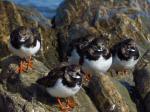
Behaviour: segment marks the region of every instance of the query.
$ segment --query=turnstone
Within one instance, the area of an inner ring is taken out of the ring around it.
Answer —
[[[84,49],[87,45],[88,47],[88,45],[94,38],[94,37],[89,35],[89,36],[78,38],[71,41],[69,45],[67,53],[68,61],[70,64],[82,64],[82,61]]]
[[[102,72],[103,73],[107,72],[107,71],[110,67],[112,63],[112,56],[110,51],[107,47],[106,42],[104,39],[99,38],[95,38],[85,49],[85,51],[83,57],[84,57],[83,60],[83,65],[82,63],[83,70],[84,70],[89,73],[91,74],[96,73]]]
[[[20,63],[20,65],[17,70],[17,72],[21,73],[21,72],[26,70],[28,67],[32,67],[31,56],[32,56],[39,51],[41,44],[41,38],[39,33],[36,29],[22,26],[18,28],[11,32],[10,36],[9,47],[10,51],[14,53],[14,54],[18,56],[22,59]],[[24,64],[27,64],[27,68],[23,67],[26,65]],[[25,59],[25,61],[22,60]]]
[[[77,65],[70,65],[67,63],[64,63],[60,64],[60,65],[49,72],[48,75],[42,78],[37,80],[37,83],[45,87],[48,93],[52,96],[57,98],[57,100],[61,107],[61,109],[66,109],[66,108],[61,102],[59,98],[64,98],[72,96],[76,94],[80,89],[82,84],[82,80],[83,74],[82,70],[80,69],[81,67]],[[71,107],[68,102],[67,106]]]
[[[137,46],[136,42],[132,39],[126,39],[122,41],[113,46],[112,51],[113,57],[113,61],[112,68],[116,70],[117,71],[125,70],[134,68],[134,67],[138,61],[140,56],[140,53]]]

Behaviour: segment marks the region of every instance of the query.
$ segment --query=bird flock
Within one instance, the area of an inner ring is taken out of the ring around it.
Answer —
[[[103,37],[104,36],[97,37],[90,35],[80,38],[74,39],[69,43],[67,53],[67,62],[63,62],[61,63],[49,72],[48,75],[37,80],[37,84],[38,84],[45,88],[50,95],[57,98],[58,103],[59,103],[62,110],[70,109],[74,104],[73,101],[67,100],[66,105],[62,105],[64,104],[60,101],[60,98],[63,98],[70,97],[76,94],[80,89],[82,85],[83,79],[84,77],[88,77],[88,80],[90,80],[91,76],[97,73],[99,74],[102,73],[106,73],[110,68],[116,70],[116,71],[120,71],[128,69],[133,69],[136,64],[139,60],[140,54],[138,47],[136,43],[133,39],[129,38],[124,39],[124,40],[117,43],[110,49],[108,47],[106,41]],[[9,48],[12,53],[20,57],[21,59],[19,66],[16,71],[17,73],[21,73],[25,71],[29,68],[32,68],[32,56],[34,55],[40,50],[41,46],[41,39],[40,34],[35,28],[31,28],[23,26],[21,26],[12,31],[10,35]],[[89,76],[87,75],[90,74]]]

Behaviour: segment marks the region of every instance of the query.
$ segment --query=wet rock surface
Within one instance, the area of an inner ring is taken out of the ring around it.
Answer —
[[[108,40],[109,48],[117,42],[125,38],[133,38],[138,43],[142,58],[137,65],[133,73],[131,69],[127,74],[116,74],[115,71],[111,70],[103,76],[94,76],[88,85],[83,85],[85,88],[80,91],[74,98],[78,105],[77,107],[73,109],[73,112],[98,112],[96,111],[105,112],[150,112],[150,70],[149,62],[150,60],[150,54],[148,51],[143,57],[143,55],[150,46],[150,9],[150,5],[148,1],[144,0],[110,0],[106,1],[102,0],[65,0],[58,9],[55,17],[52,21],[47,19],[37,11],[30,8],[18,6],[13,3],[0,1],[0,53],[0,111],[3,112],[52,112],[56,112],[60,111],[55,99],[50,97],[41,87],[35,83],[37,79],[45,75],[56,64],[61,60],[66,60],[66,49],[69,42],[75,38],[80,38],[90,34],[98,36],[103,35]],[[7,47],[10,32],[19,26],[24,26],[36,27],[40,33],[42,38],[42,46],[41,50],[34,58],[34,67],[33,69],[21,74],[16,74],[14,71],[18,64],[18,57],[12,56]]]

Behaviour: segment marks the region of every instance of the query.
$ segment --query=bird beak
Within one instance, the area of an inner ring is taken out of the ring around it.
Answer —
[[[100,52],[104,50],[101,48],[97,50]]]

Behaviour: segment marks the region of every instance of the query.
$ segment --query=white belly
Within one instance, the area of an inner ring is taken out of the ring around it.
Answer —
[[[23,46],[19,49],[14,48],[9,42],[9,47],[10,51],[14,53],[16,55],[22,58],[25,58],[31,56],[35,54],[39,51],[40,47],[40,43],[38,40],[35,47],[28,48],[24,46]]]
[[[107,71],[110,67],[112,63],[112,57],[110,57],[110,58],[106,60],[101,56],[98,60],[94,61],[92,61],[85,59],[84,62],[83,67],[82,65],[83,69],[84,70],[91,73],[98,72],[103,72],[103,73],[107,72]]]
[[[50,88],[47,88],[47,91],[51,96],[56,97],[62,97],[63,98],[75,95],[80,89],[82,87],[78,85],[74,86],[76,87],[70,88],[68,87],[63,85],[62,83],[62,79],[59,79],[56,83],[54,87]]]
[[[117,57],[119,56],[115,56],[113,59],[113,61],[112,68],[116,70],[129,69],[135,68],[133,67],[137,64],[138,60],[139,59],[135,60],[134,59],[134,58],[129,59],[128,61],[121,60]]]
[[[75,48],[72,52],[70,57],[68,57],[68,62],[71,64],[79,64],[80,57],[77,52]]]

